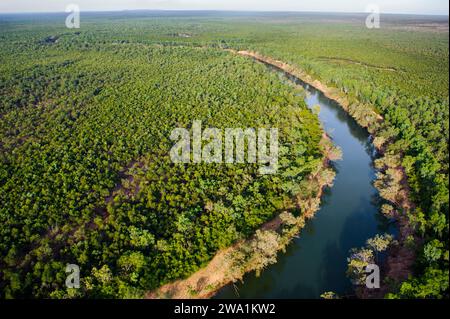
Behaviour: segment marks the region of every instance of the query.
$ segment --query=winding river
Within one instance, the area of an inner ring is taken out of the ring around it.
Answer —
[[[325,130],[332,138],[335,144],[342,149],[343,159],[333,164],[337,174],[333,187],[326,190],[322,198],[321,208],[313,219],[309,221],[298,237],[288,247],[286,252],[279,254],[277,263],[269,267],[257,278],[254,273],[247,274],[242,282],[224,287],[215,297],[224,299],[231,298],[283,298],[292,299],[303,298],[310,299],[319,298],[322,293],[332,291],[342,296],[352,296],[352,286],[346,275],[347,259],[351,248],[363,246],[367,239],[379,233],[393,233],[394,229],[379,213],[379,198],[373,184],[376,172],[373,166],[373,161],[375,154],[368,132],[357,124],[340,106],[309,85],[271,65],[266,65],[270,70],[279,73],[282,80],[292,82],[303,87],[307,93],[306,103],[311,108],[319,104],[320,108],[319,117]]]

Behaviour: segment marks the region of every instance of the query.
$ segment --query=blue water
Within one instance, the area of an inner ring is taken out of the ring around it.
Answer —
[[[279,72],[290,81],[303,86],[307,94],[306,102],[310,108],[316,105],[320,106],[319,117],[325,130],[332,138],[334,143],[342,149],[343,159],[333,163],[337,174],[333,187],[326,190],[322,200],[321,208],[317,213],[314,219],[310,220],[300,234],[288,247],[286,253],[280,253],[277,263],[269,267],[257,278],[254,273],[246,274],[243,283],[225,286],[215,298],[269,298],[308,299],[319,298],[323,292],[332,291],[342,296],[351,296],[352,286],[346,275],[347,259],[351,248],[363,246],[367,239],[379,233],[394,233],[393,227],[389,226],[388,221],[379,214],[379,198],[373,184],[376,172],[373,166],[373,159],[375,152],[370,142],[370,137],[367,131],[359,126],[340,106],[315,89],[295,78],[271,67],[272,71]]]

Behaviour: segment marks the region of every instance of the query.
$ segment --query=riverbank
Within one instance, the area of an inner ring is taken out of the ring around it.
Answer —
[[[346,112],[350,113],[351,104],[346,97],[341,95],[338,90],[327,86],[321,82],[315,79],[305,72],[300,69],[278,60],[264,56],[256,52],[250,51],[243,51],[227,50],[230,52],[252,58],[260,62],[271,65],[278,68],[286,73],[299,79],[305,83],[313,87],[317,90],[322,92],[327,98],[334,101],[340,105]],[[376,122],[379,121],[383,121],[383,117],[379,114],[368,108],[366,116],[368,117]],[[368,129],[371,134],[371,128],[369,123],[363,123],[357,122],[363,127]]]
[[[321,164],[309,178],[309,183],[315,190],[315,196],[303,199],[300,193],[295,199],[297,209],[302,208],[302,215],[297,217],[286,211],[280,214],[270,221],[262,225],[251,238],[241,241],[226,249],[219,251],[208,264],[207,266],[199,270],[186,279],[167,284],[146,294],[145,298],[152,299],[156,298],[173,299],[203,299],[213,297],[222,287],[241,280],[246,273],[253,271],[259,272],[269,265],[276,262],[277,255],[280,251],[284,251],[288,244],[295,238],[305,225],[307,220],[314,217],[315,212],[319,209],[324,188],[332,185],[334,177],[334,172],[330,167],[329,162],[337,159],[336,152],[328,136],[324,132],[321,143],[324,156]]]
[[[228,284],[242,279],[244,274],[252,271],[259,270],[253,263],[244,264],[253,258],[247,258],[243,265],[237,268],[235,266],[236,262],[242,262],[242,251],[249,251],[248,247],[255,246],[255,241],[259,239],[254,237],[217,253],[210,263],[204,268],[195,273],[187,279],[168,284],[146,295],[147,298],[210,298],[222,287]],[[392,180],[403,185],[402,191],[394,198],[385,195],[380,191],[381,196],[394,204],[398,209],[392,212],[392,216],[397,222],[399,229],[399,245],[392,249],[383,268],[383,274],[396,282],[401,282],[409,276],[415,257],[411,249],[405,244],[407,239],[414,234],[405,213],[414,207],[408,200],[408,191],[405,173],[400,165],[395,167],[387,166],[380,169],[378,180],[381,180],[393,172],[396,176]],[[375,137],[374,145],[382,155],[385,143],[376,139],[377,123],[383,122],[383,117],[375,112],[368,106],[360,107],[351,104],[348,100],[338,89],[329,87],[297,68],[280,61],[249,51],[226,50],[232,53],[251,58],[266,64],[271,65],[300,80],[321,92],[329,99],[334,101],[356,120],[359,125],[365,128]],[[276,250],[272,244],[272,251],[268,252],[266,258],[270,261],[266,265],[276,262],[276,252],[284,249],[292,238],[296,236],[304,226],[305,216],[312,218],[319,205],[315,205],[315,210],[302,215],[302,219],[296,219],[295,227],[292,227],[280,237],[272,236],[272,242],[277,241]],[[273,235],[285,226],[279,216],[262,226],[258,233]],[[371,291],[364,289],[357,289],[358,296],[366,298],[382,298],[389,291],[389,287],[383,284],[381,290]],[[310,199],[314,201],[320,200],[322,190],[326,184],[322,184],[316,197]],[[313,182],[319,176],[311,176]],[[325,158],[324,166],[329,161]],[[356,110],[359,116],[355,116]]]
[[[414,250],[408,242],[422,242],[416,235],[413,227],[408,216],[408,212],[413,211],[416,207],[409,199],[410,193],[405,170],[401,165],[401,158],[399,154],[397,158],[389,154],[385,154],[386,144],[390,142],[377,138],[378,124],[382,123],[384,119],[381,115],[372,110],[370,106],[350,103],[346,96],[337,89],[329,87],[301,70],[283,62],[251,51],[242,51],[228,50],[229,52],[254,59],[262,63],[273,66],[311,86],[320,91],[328,98],[334,101],[356,120],[359,125],[367,129],[374,138],[373,144],[381,157],[376,164],[379,171],[375,185],[379,192],[381,197],[393,205],[387,216],[394,219],[398,228],[398,244],[390,248],[385,263],[381,265],[383,278],[388,279],[382,282],[380,289],[375,290],[357,286],[356,293],[359,298],[382,298],[401,282],[407,280],[412,273],[412,268],[416,258]],[[389,192],[394,188],[396,192]]]

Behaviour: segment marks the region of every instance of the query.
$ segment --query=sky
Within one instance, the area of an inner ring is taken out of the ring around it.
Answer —
[[[255,11],[312,11],[335,12],[365,12],[368,6],[373,4],[378,5],[382,13],[432,14],[448,15],[449,9],[449,4],[448,0],[337,0],[0,0],[0,12],[4,13],[19,12],[64,12],[68,4],[78,4],[81,11],[105,11],[151,9],[168,10],[232,10]]]

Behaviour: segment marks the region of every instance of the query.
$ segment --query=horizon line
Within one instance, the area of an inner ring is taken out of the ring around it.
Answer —
[[[204,9],[118,9],[116,10],[81,10],[81,13],[85,12],[90,13],[136,12],[154,11],[157,12],[217,12],[252,13],[317,13],[340,14],[367,14],[370,12],[354,11],[308,11],[286,10],[234,10]],[[390,15],[423,16],[430,16],[449,17],[449,14],[425,13],[384,12],[383,12],[380,12],[380,14]],[[8,11],[4,12],[0,11],[0,14],[65,14],[68,12],[62,11]]]

